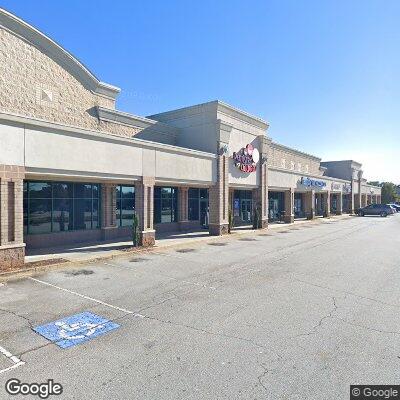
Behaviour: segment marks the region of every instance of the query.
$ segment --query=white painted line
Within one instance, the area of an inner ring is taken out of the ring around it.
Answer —
[[[7,368],[0,370],[0,374],[9,371],[25,364],[26,363],[22,361],[17,357],[13,355],[8,351],[4,348],[0,346],[0,353],[2,354],[12,362],[15,364]]]
[[[97,299],[87,296],[71,290],[60,287],[44,281],[31,277],[29,277],[29,279],[34,281],[54,288],[80,297],[97,303],[116,310],[123,312],[127,314],[132,314],[137,317],[144,318],[144,316],[133,311],[129,310],[119,307],[115,306]]]

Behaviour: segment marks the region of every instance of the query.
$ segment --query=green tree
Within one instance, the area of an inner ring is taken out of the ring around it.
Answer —
[[[397,199],[397,194],[396,185],[390,182],[383,182],[382,185],[382,202],[383,204],[392,203],[396,201]]]

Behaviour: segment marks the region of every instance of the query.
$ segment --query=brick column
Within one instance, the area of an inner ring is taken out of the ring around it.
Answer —
[[[285,206],[284,221],[286,223],[293,223],[294,221],[294,190],[295,189],[291,188],[289,189],[284,191],[284,208]]]
[[[105,183],[101,185],[101,219],[102,239],[107,240],[115,238],[116,228],[117,230],[116,211],[116,185],[111,183]]]
[[[229,194],[228,171],[229,167],[228,156],[224,154],[218,156],[217,163],[217,183],[209,188],[209,205],[210,211],[209,234],[216,236],[226,234],[228,233],[228,226],[229,222],[228,218],[229,208]]]
[[[329,218],[330,216],[330,191],[326,191],[328,192],[323,193],[323,199],[324,205],[323,203],[324,211],[323,216]]]
[[[377,196],[377,203],[380,204],[381,204],[382,199],[381,201],[381,195],[377,195],[376,198]]]
[[[307,191],[304,195],[305,205],[305,210],[306,218],[310,220],[315,218],[315,192],[316,191],[312,190],[311,191]]]
[[[142,180],[135,184],[135,210],[137,214],[139,222],[140,245],[146,247],[155,245],[155,231],[153,225],[154,190],[155,178],[153,177],[142,177]]]
[[[188,188],[186,187],[179,187],[178,190],[178,219],[179,227],[181,230],[185,230],[189,222],[188,219]]]
[[[229,232],[229,145],[231,132],[233,127],[217,119],[216,127],[217,139],[217,154],[216,169],[217,171],[216,182],[209,190],[209,234],[216,236],[226,234]]]
[[[25,171],[23,167],[18,166],[0,165],[0,272],[24,267],[25,246],[23,239],[23,180],[25,175]]]
[[[261,215],[261,219],[259,227],[261,229],[268,228],[268,166],[267,159],[268,147],[271,141],[264,136],[259,136],[260,150],[260,158],[259,162],[257,166],[257,172],[259,180],[259,184],[258,188],[253,190],[253,201],[254,199],[253,208],[258,207]]]

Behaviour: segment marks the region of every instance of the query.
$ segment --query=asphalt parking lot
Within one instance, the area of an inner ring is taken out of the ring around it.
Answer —
[[[4,383],[13,377],[28,383],[52,380],[63,385],[63,394],[51,398],[82,399],[349,399],[349,384],[397,384],[400,364],[400,234],[400,214],[386,218],[352,218],[317,222],[197,244],[60,269],[0,285],[0,399],[9,399]],[[81,313],[92,313],[105,319],[115,327],[104,334],[94,334],[81,343],[62,348],[37,332],[37,327]]]

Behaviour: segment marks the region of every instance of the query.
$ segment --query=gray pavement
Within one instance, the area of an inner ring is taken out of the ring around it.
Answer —
[[[208,242],[188,243],[187,247],[159,249],[155,251],[50,271],[37,276],[0,284],[0,347],[18,358],[13,361],[0,351],[0,399],[9,399],[4,389],[6,380],[15,377],[24,382],[44,382],[51,378],[63,385],[63,395],[51,398],[76,399],[349,399],[349,384],[397,384],[400,364],[400,263],[400,214],[386,218],[352,218],[291,226],[287,229],[225,238]],[[31,328],[84,311],[89,311],[120,324],[120,328],[68,349],[62,349],[36,333]],[[8,371],[19,360],[24,363]]]

